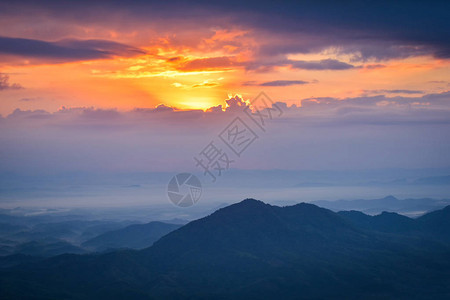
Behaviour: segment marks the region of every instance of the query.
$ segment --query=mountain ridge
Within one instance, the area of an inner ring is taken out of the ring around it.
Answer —
[[[44,298],[101,299],[208,298],[283,298],[288,299],[309,298],[344,298],[349,299],[389,297],[393,298],[425,296],[443,298],[450,295],[447,280],[450,276],[450,255],[449,244],[434,242],[428,239],[358,228],[357,224],[329,210],[305,203],[284,207],[273,206],[256,200],[248,199],[218,210],[209,216],[193,221],[165,235],[148,248],[139,251],[126,250],[94,255],[64,255],[0,270],[0,296],[4,299],[37,296]],[[445,219],[450,208],[430,216],[428,221]],[[57,275],[64,269],[64,278]],[[383,217],[399,217],[389,214]]]
[[[182,226],[177,224],[172,224],[156,221],[155,221],[144,224],[135,224],[119,229],[107,232],[97,236],[82,243],[82,247],[96,251],[103,251],[113,249],[125,248],[137,249],[141,249],[149,247],[158,239],[168,233]]]

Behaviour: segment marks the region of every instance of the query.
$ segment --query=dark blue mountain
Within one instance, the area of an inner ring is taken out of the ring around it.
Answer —
[[[181,226],[177,224],[171,224],[160,222],[151,222],[146,224],[136,224],[128,226],[124,228],[104,233],[83,243],[82,246],[92,251],[101,251],[113,249],[127,248],[136,249],[141,249],[149,247],[158,239]]]
[[[239,203],[220,209],[209,216],[192,222],[173,231],[161,238],[150,247],[140,251],[127,250],[95,255],[63,255],[44,260],[26,262],[0,271],[0,298],[5,299],[232,299],[382,299],[447,299],[450,295],[450,247],[437,235],[416,237],[407,230],[411,224],[420,223],[419,232],[425,225],[427,233],[438,224],[446,226],[445,218],[448,212],[448,208],[417,220],[407,219],[394,214],[382,214],[376,217],[365,216],[354,212],[338,214],[314,205],[304,203],[288,207],[272,206],[256,200],[248,199]],[[404,226],[399,230],[387,230],[391,226]]]
[[[361,212],[357,211],[342,211],[337,213],[345,219],[349,221],[356,226],[361,229],[390,233],[413,233],[422,230],[421,225],[415,220],[399,214],[390,212],[382,212],[381,214],[374,216],[367,215]]]
[[[348,200],[326,201],[327,200],[314,201],[313,204],[335,211],[345,211],[354,210],[364,212],[364,213],[374,215],[382,213],[383,211],[394,212],[410,216],[418,216],[430,211],[441,209],[446,206],[450,205],[450,199],[440,199],[442,200],[428,198],[414,199],[398,199],[393,196],[388,196],[383,198],[367,200],[366,199]]]

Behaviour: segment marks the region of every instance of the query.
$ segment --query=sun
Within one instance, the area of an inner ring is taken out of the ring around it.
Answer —
[[[214,97],[208,96],[197,96],[193,97],[189,97],[185,98],[181,101],[176,102],[174,105],[182,109],[199,109],[205,111],[210,108],[219,104],[220,100]]]

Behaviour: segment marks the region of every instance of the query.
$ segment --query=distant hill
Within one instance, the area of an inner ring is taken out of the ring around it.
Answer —
[[[415,220],[399,214],[390,212],[382,212],[381,214],[374,216],[367,215],[361,212],[357,211],[342,211],[337,213],[361,229],[391,233],[416,233],[422,229],[419,223]]]
[[[87,251],[79,247],[80,243],[99,235],[109,231],[125,227],[133,223],[132,221],[88,220],[72,220],[56,221],[51,217],[38,216],[40,217],[17,216],[0,215],[0,220],[4,220],[0,224],[0,255],[8,255],[20,253],[39,256],[47,256],[57,255],[65,253],[75,253],[79,254],[87,252]]]
[[[59,238],[72,241],[83,241],[105,232],[121,228],[136,223],[131,221],[92,220],[79,220],[55,221],[52,216],[41,216],[37,217],[33,216],[22,216],[0,215],[0,237],[21,242],[26,242],[34,240],[49,238]]]
[[[413,184],[418,185],[450,185],[450,175],[446,176],[437,176],[420,178],[414,181]]]
[[[151,246],[157,239],[182,226],[178,224],[171,224],[160,222],[152,222],[145,224],[137,224],[128,226],[124,228],[104,233],[81,244],[83,247],[92,251],[102,251],[110,249],[126,248],[137,249],[145,248]]]
[[[13,252],[17,254],[22,254],[31,256],[42,257],[49,257],[63,254],[67,253],[78,254],[82,254],[87,253],[87,251],[79,247],[73,245],[67,242],[59,240],[53,241],[33,241],[20,244],[15,247]]]
[[[312,202],[313,204],[335,211],[341,211],[356,210],[373,215],[381,213],[384,211],[390,212],[394,212],[410,216],[418,216],[430,211],[443,208],[444,207],[450,205],[450,199],[442,199],[440,200],[428,198],[416,199],[404,199],[400,200],[393,196],[388,196],[383,198],[367,200],[363,199],[355,200],[341,200],[333,201],[321,200]]]
[[[248,199],[239,203],[225,207],[204,218],[189,223],[165,235],[148,248],[139,251],[126,250],[94,255],[63,255],[27,264],[28,258],[10,258],[15,262],[25,259],[23,264],[0,270],[0,298],[5,299],[254,299],[387,299],[448,299],[450,295],[450,242],[442,237],[444,232],[450,232],[447,226],[449,207],[414,220],[395,214],[385,213],[374,217],[355,212],[338,213],[310,204],[303,203],[286,207],[272,206],[253,199]],[[421,234],[432,231],[441,226],[437,235]],[[410,228],[422,235],[412,234]],[[2,264],[8,266],[8,261],[2,260]]]

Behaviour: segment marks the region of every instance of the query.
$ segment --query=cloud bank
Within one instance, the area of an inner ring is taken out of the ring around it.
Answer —
[[[153,108],[139,108],[129,111],[89,108],[63,108],[53,113],[42,110],[29,111],[17,110],[0,120],[0,141],[2,145],[0,152],[0,169],[4,172],[47,172],[109,170],[120,171],[163,171],[194,170],[193,157],[232,121],[238,115],[251,126],[251,122],[241,113],[248,103],[237,96],[227,100],[226,105],[213,107],[207,110],[181,110],[163,105]],[[267,132],[258,132],[258,139],[234,168],[253,169],[315,169],[406,168],[430,168],[449,167],[450,133],[450,92],[413,97],[388,97],[383,95],[340,99],[332,98],[306,98],[291,106],[283,102],[276,103],[283,111],[282,117],[268,121]]]

